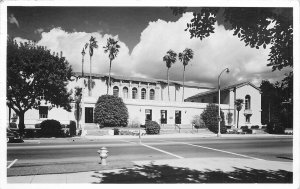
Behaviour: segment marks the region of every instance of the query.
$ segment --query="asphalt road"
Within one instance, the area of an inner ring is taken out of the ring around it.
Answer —
[[[29,143],[8,144],[7,153],[8,166],[15,160],[16,160],[7,171],[8,176],[25,175],[37,174],[58,173],[75,172],[97,170],[134,167],[133,161],[187,158],[202,158],[219,157],[244,158],[261,159],[273,161],[293,161],[293,141],[292,137],[273,138],[267,137],[252,138],[246,137],[244,138],[154,138],[143,139],[141,144],[138,139],[120,139],[86,140],[79,139],[45,140],[33,141]],[[99,164],[99,159],[97,151],[103,146],[107,147],[109,154],[106,166]]]

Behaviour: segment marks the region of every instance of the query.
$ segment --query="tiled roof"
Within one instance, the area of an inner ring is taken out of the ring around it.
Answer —
[[[221,89],[221,91],[225,91],[236,88],[239,88],[246,85],[249,85],[260,91],[260,89],[250,82],[241,82],[243,83],[239,83],[228,86]],[[205,92],[199,93],[186,99],[187,100],[192,99],[194,98],[203,96],[215,93],[219,92],[218,91],[218,89],[214,89],[214,90],[207,91]]]
[[[159,79],[147,78],[133,77],[125,76],[121,76],[111,75],[111,79],[112,78],[119,80],[137,81],[142,82],[158,83],[162,83],[167,84],[167,80]],[[189,82],[185,82],[185,87],[193,87],[209,89],[213,89],[215,88],[211,86],[206,84],[202,84]],[[108,75],[104,74],[91,74],[93,78],[94,77],[98,78],[103,77],[108,77]],[[170,84],[173,84],[182,85],[182,82],[170,80]],[[77,77],[81,77],[81,72],[74,72],[74,75]],[[88,77],[89,75],[89,73],[85,73],[85,77]]]

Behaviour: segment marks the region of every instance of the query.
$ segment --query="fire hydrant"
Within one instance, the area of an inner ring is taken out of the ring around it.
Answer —
[[[102,147],[101,149],[97,151],[99,155],[100,159],[100,163],[103,165],[106,165],[106,159],[108,156],[108,151],[106,147]]]

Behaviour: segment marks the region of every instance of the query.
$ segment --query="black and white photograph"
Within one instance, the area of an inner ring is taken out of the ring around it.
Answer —
[[[37,1],[0,1],[1,9],[1,173],[1,185],[5,188],[30,187],[36,184],[85,184],[89,187],[96,184],[131,184],[190,184],[183,186],[202,187],[208,186],[194,184],[228,184],[224,186],[242,187],[238,183],[253,187],[275,187],[281,183],[283,188],[299,188],[299,120],[299,71],[299,0],[265,1],[195,1],[163,1],[159,2],[139,1]]]

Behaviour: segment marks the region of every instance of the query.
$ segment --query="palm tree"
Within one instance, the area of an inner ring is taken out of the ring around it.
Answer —
[[[109,87],[111,84],[111,70],[112,60],[114,60],[116,58],[119,51],[120,46],[118,45],[118,41],[116,41],[112,38],[108,38],[107,41],[107,42],[106,46],[102,47],[105,49],[104,52],[107,53],[108,51],[109,55],[110,62],[109,71],[109,77],[107,85],[107,93],[108,95]]]
[[[191,59],[193,59],[193,56],[194,54],[192,49],[187,48],[181,53],[179,53],[178,58],[179,56],[179,60],[183,63],[184,68],[183,75],[183,86],[182,101],[184,101],[184,90],[185,74],[185,68],[188,64]]]
[[[238,129],[239,121],[239,111],[242,109],[243,105],[243,101],[245,100],[241,99],[236,99],[235,101],[235,105],[237,112],[238,110],[237,123],[237,127]]]
[[[94,49],[97,49],[98,47],[98,45],[95,37],[91,36],[90,40],[88,41],[90,42],[85,44],[85,50],[88,46],[89,47],[90,63],[90,75],[88,84],[89,92],[89,96],[91,96],[91,83],[92,79],[91,75],[92,59]]]
[[[176,61],[177,54],[172,50],[170,49],[171,50],[167,51],[167,54],[163,57],[163,61],[167,62],[166,63],[167,69],[167,75],[168,91],[168,98],[170,102],[169,82],[169,70],[172,64],[174,64]]]

